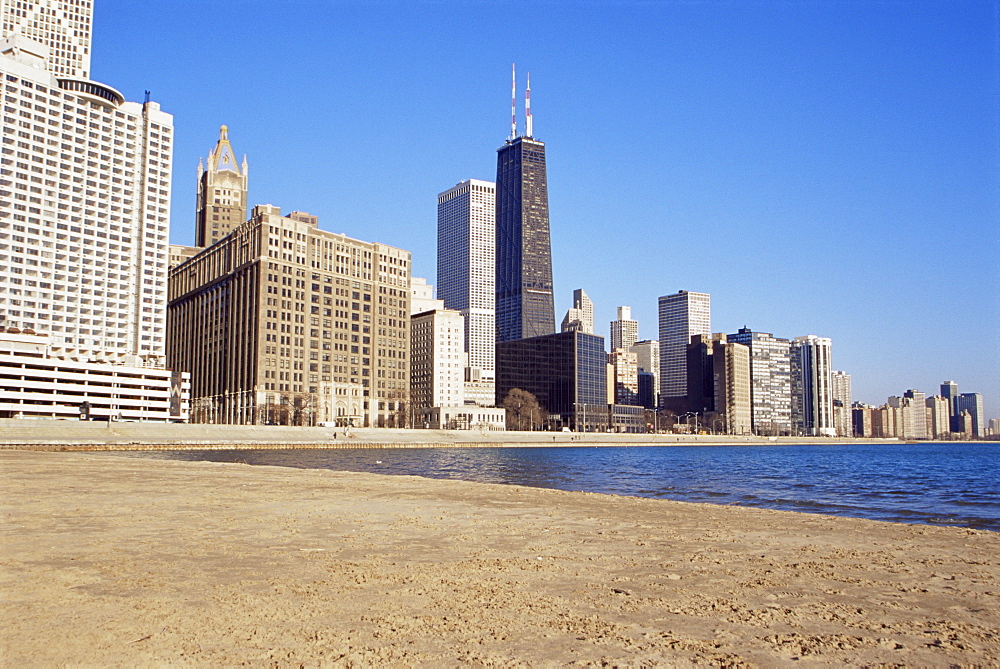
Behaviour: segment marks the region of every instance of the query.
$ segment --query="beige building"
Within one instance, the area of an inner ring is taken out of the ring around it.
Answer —
[[[947,438],[950,433],[950,404],[948,400],[941,396],[932,396],[925,399],[927,430],[929,438],[936,439]]]
[[[244,424],[270,423],[308,425],[323,422],[363,426],[404,426],[409,412],[409,326],[410,252],[393,247],[357,240],[318,229],[315,218],[297,211],[296,218],[282,216],[277,206],[257,205],[250,220],[194,257],[171,269],[168,320],[168,358],[174,369],[192,373],[192,422]]]
[[[608,356],[608,363],[611,367],[612,376],[609,380],[609,398],[613,394],[613,401],[609,404],[638,405],[638,370],[636,353],[631,352],[621,348],[615,348]]]
[[[195,233],[195,246],[200,247],[210,246],[223,238],[247,220],[247,209],[248,165],[244,155],[241,165],[237,164],[236,158],[228,138],[228,127],[223,125],[216,145],[209,153],[206,166],[199,159]]]
[[[410,387],[412,404],[417,426],[426,424],[426,416],[433,407],[460,407],[464,405],[464,372],[466,355],[464,351],[465,321],[460,311],[448,309],[436,309],[413,315],[411,321]]]
[[[716,413],[722,413],[725,424],[725,434],[752,434],[751,409],[750,350],[746,345],[727,341],[725,334],[714,334],[713,339],[713,369]]]

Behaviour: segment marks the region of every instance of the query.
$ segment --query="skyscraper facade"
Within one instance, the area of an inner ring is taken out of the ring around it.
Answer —
[[[573,306],[567,312],[562,323],[561,332],[569,331],[573,330],[591,334],[594,334],[594,308],[593,303],[583,289],[576,289],[573,294]]]
[[[843,371],[832,371],[833,407],[834,426],[837,436],[844,437],[852,437],[853,429],[851,415],[852,398],[851,381],[851,376]]]
[[[192,421],[204,423],[256,424],[275,423],[305,425],[334,421],[342,425],[401,427],[410,424],[409,383],[410,335],[410,252],[389,246],[357,240],[316,228],[314,216],[284,217],[276,206],[255,206],[250,220],[212,246],[170,270],[169,341],[168,358],[172,367],[192,373]]]
[[[734,334],[728,335],[730,341],[740,343],[750,348],[751,380],[752,428],[755,434],[773,436],[790,434],[792,428],[791,419],[790,344],[790,340],[774,337],[772,333],[756,332],[744,327]]]
[[[238,164],[228,137],[228,128],[223,124],[216,146],[209,153],[206,166],[199,160],[195,231],[195,246],[206,247],[217,242],[247,220],[248,167],[246,157]]]
[[[418,425],[425,422],[424,418],[433,407],[464,405],[463,363],[464,319],[458,311],[447,309],[436,309],[412,315],[411,321],[410,375],[411,401]]]
[[[90,75],[90,51],[92,27],[92,0],[82,0],[51,2],[38,2],[7,0],[0,0],[0,23],[2,27],[2,37],[21,35],[46,47],[44,68],[58,78],[88,79]]]
[[[661,404],[678,406],[683,403],[687,390],[687,349],[693,335],[711,336],[710,313],[710,294],[685,291],[680,291],[675,294],[659,297],[658,304],[660,355],[660,382]]]
[[[545,144],[532,138],[528,135],[509,139],[498,151],[496,186],[496,338],[500,342],[552,334],[555,330]]]
[[[659,382],[660,370],[660,351],[659,340],[644,340],[634,343],[630,350],[636,354],[637,368],[640,374],[645,373],[652,375],[649,381],[652,386],[643,403],[646,408],[656,408],[659,402],[660,386]]]
[[[831,339],[810,335],[795,338],[790,346],[791,372],[792,419],[793,427],[797,434],[812,436],[836,436],[836,430],[833,423],[833,399],[831,353],[832,344]]]
[[[447,309],[457,310],[464,318],[464,352],[468,355],[464,372],[465,399],[481,406],[493,406],[495,394],[495,250],[495,183],[470,179],[438,195],[437,232],[437,279],[438,295]]]
[[[960,418],[966,413],[971,420],[971,432],[973,436],[980,437],[985,435],[985,418],[983,398],[982,394],[978,393],[962,393],[956,399],[956,415]],[[965,431],[969,432],[969,425],[965,425]]]
[[[627,306],[620,306],[617,310],[617,319],[610,322],[610,327],[611,351],[619,348],[629,351],[638,339],[638,322],[631,319],[631,307]]]
[[[117,90],[88,78],[91,2],[14,3],[6,0],[0,6],[4,34],[0,43],[0,85],[5,99],[3,173],[4,185],[0,195],[0,322],[23,329],[47,332],[62,356],[115,363],[154,364],[162,361],[165,350],[166,284],[173,121],[155,102],[129,103]]]

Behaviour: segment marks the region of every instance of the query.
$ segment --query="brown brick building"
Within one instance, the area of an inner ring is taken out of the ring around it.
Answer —
[[[409,420],[408,384],[410,252],[393,247],[357,240],[318,229],[316,217],[298,212],[283,217],[276,206],[255,206],[251,219],[215,244],[170,270],[167,357],[172,369],[191,372],[191,421],[205,423],[310,425],[325,422],[363,426],[404,426]]]

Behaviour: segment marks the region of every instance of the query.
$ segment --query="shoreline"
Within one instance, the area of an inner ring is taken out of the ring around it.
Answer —
[[[336,666],[551,665],[604,662],[629,666],[715,664],[837,664],[984,665],[1000,663],[1000,640],[995,636],[1000,599],[1000,535],[992,532],[483,483],[263,466],[0,450],[3,550],[0,560],[5,626],[0,633],[0,655],[6,664],[331,664]]]
[[[959,444],[980,442],[908,442],[896,439],[845,439],[822,437],[770,437],[710,435],[636,434],[548,432],[494,432],[406,429],[258,426],[132,423],[102,423],[73,421],[0,419],[0,449],[76,451],[131,450],[298,449],[480,447],[496,446],[501,447],[663,446],[810,445],[829,446],[866,443],[892,445],[911,443],[946,443]]]

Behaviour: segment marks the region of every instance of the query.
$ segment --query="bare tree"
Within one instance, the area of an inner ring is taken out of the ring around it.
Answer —
[[[542,409],[534,395],[528,391],[518,388],[514,388],[509,391],[502,404],[506,412],[506,425],[508,430],[533,430],[535,426],[543,424],[548,414]]]

